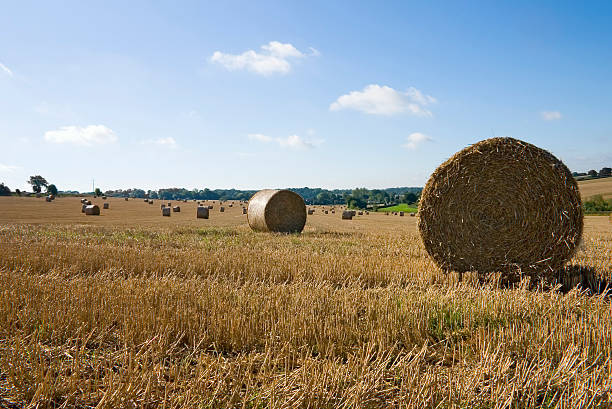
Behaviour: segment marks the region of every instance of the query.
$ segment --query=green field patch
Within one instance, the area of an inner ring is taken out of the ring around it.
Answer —
[[[410,205],[402,203],[397,205],[388,207],[380,208],[376,211],[381,212],[401,212],[399,211],[408,212],[412,212],[416,213],[418,209],[412,205]]]

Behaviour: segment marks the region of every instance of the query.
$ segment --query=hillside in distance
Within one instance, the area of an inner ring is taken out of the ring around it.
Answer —
[[[582,181],[578,181],[578,185],[580,190],[582,199],[584,200],[592,197],[596,195],[602,195],[604,199],[612,199],[612,177],[608,177],[606,178],[594,179]]]

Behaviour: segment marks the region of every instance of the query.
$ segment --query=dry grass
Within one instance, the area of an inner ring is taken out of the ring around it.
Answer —
[[[35,198],[0,198],[0,407],[230,407],[263,408],[402,407],[407,408],[604,407],[612,404],[612,311],[608,297],[574,289],[569,292],[539,288],[527,289],[526,282],[514,288],[499,288],[494,281],[479,284],[473,276],[458,284],[455,276],[445,276],[426,255],[416,230],[416,218],[385,217],[378,213],[342,222],[340,213],[326,215],[321,210],[309,217],[303,235],[253,233],[239,207],[211,211],[210,220],[196,219],[196,203],[182,203],[182,211],[164,219],[158,208],[139,201],[108,200],[112,207],[95,218],[82,216],[78,199],[59,198],[50,204]],[[587,286],[610,276],[612,260],[612,225],[606,217],[586,217],[584,244],[574,257],[568,273]]]
[[[588,199],[596,195],[602,195],[606,199],[612,199],[612,176],[607,178],[597,179],[582,181],[578,182],[581,193],[583,200]]]

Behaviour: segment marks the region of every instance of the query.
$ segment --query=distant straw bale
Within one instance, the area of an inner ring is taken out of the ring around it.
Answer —
[[[160,210],[162,210],[162,216],[167,216],[168,218],[171,214],[171,208],[169,207],[164,207],[164,208]]]
[[[306,207],[303,198],[297,193],[287,190],[280,190],[266,189],[258,192],[253,195],[249,201],[247,215],[249,224],[252,229],[258,231],[281,232],[286,233],[301,232],[306,222]]]
[[[109,203],[103,203],[103,209],[109,209]]]
[[[220,212],[224,212],[225,209],[222,205],[219,209]]]
[[[96,205],[87,205],[85,208],[85,212],[84,210],[85,215],[100,215],[100,208]]]
[[[82,206],[82,213],[85,213],[85,210],[88,205],[85,203],[83,203]]]
[[[419,229],[426,251],[443,270],[476,271],[482,274],[499,271],[505,274],[505,278],[514,280],[524,273],[536,278],[551,276],[574,254],[583,232],[583,212],[578,187],[568,168],[550,153],[531,144],[512,138],[490,138],[464,149],[439,166],[431,176],[422,193],[419,205]]]
[[[353,212],[352,211],[344,210],[342,213],[342,220],[352,220],[353,214]]]
[[[125,197],[124,200],[127,201],[129,200],[128,197]]]
[[[209,219],[209,208],[205,206],[201,206],[197,207],[197,218]]]
[[[173,212],[180,212],[181,208],[180,210],[180,206],[174,206],[172,209]]]
[[[242,208],[242,214],[247,214],[247,208]]]
[[[403,211],[400,211],[399,214],[400,217],[403,217],[405,215]]]

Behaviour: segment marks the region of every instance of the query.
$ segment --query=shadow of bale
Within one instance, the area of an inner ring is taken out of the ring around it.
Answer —
[[[569,265],[558,271],[556,279],[557,284],[561,285],[560,292],[567,293],[572,289],[577,287],[588,292],[593,295],[598,295],[602,294],[606,296],[612,296],[611,279],[612,272],[608,271],[599,273],[594,268],[587,266],[573,265]]]

